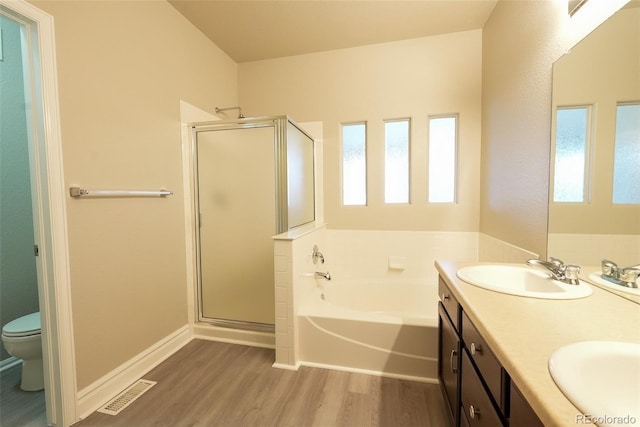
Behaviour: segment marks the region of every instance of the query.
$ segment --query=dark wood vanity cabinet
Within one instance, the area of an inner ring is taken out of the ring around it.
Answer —
[[[450,291],[445,281],[440,277],[439,282],[440,301],[439,306],[439,350],[438,371],[439,379],[445,399],[449,406],[456,427],[544,427],[538,417],[512,382],[509,376],[469,317]]]
[[[439,344],[438,373],[439,381],[453,420],[454,420],[454,425],[458,426],[459,412],[460,405],[459,400],[460,394],[459,390],[460,384],[460,361],[461,341],[459,331],[460,315],[459,305],[442,280],[440,279],[439,289],[440,297],[440,301],[438,309],[439,315]]]
[[[483,385],[481,378],[473,365],[469,356],[468,352],[464,351],[462,357],[462,366],[461,405],[461,418],[465,417],[470,427],[495,427],[507,425],[496,409],[489,394]]]
[[[439,381],[453,420],[455,424],[458,417],[459,409],[459,389],[460,379],[458,374],[459,370],[460,341],[456,330],[441,304],[439,310],[439,347],[438,370]]]
[[[462,344],[463,350],[462,362],[461,411],[471,427],[497,426],[508,426],[507,420],[509,407],[509,380],[506,372],[497,359],[484,339],[463,310],[462,315]]]
[[[524,397],[514,384],[511,381],[510,392],[510,427],[545,427],[539,419]]]

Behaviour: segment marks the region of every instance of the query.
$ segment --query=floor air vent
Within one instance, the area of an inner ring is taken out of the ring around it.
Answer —
[[[157,382],[141,379],[125,390],[97,411],[98,412],[110,415],[116,415],[128,406],[153,386]]]

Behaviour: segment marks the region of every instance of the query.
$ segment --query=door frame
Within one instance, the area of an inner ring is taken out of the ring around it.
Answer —
[[[54,24],[53,17],[23,0],[0,0],[0,10],[4,15],[24,24],[27,47],[27,60],[30,66],[29,96],[31,109],[28,113],[29,135],[30,169],[34,218],[34,237],[39,249],[36,264],[38,275],[38,290],[42,327],[42,340],[47,424],[58,426],[69,426],[77,421],[77,393],[70,284],[70,274],[65,190],[58,92]]]

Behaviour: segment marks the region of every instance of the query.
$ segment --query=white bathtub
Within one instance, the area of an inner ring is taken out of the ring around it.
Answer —
[[[332,281],[324,283],[322,289],[316,289],[312,298],[303,305],[298,312],[298,323],[299,363],[306,365],[363,372],[392,377],[437,382],[437,329],[438,325],[437,308],[437,284],[390,282],[361,283]]]

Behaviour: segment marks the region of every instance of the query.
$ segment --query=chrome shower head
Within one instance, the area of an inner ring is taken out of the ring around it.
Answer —
[[[238,119],[242,119],[246,117],[242,114],[241,106],[237,106],[235,107],[227,107],[223,108],[215,107],[215,113],[218,114],[219,114],[225,111],[238,109]]]

